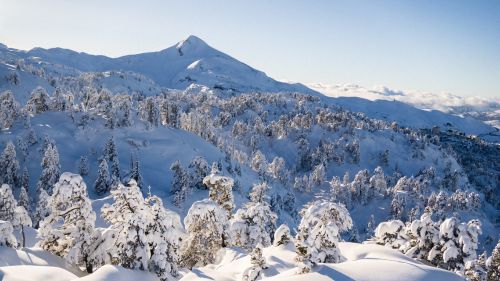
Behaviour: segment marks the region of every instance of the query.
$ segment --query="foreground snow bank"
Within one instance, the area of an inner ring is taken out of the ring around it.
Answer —
[[[347,260],[337,264],[322,264],[314,268],[312,273],[297,275],[294,261],[295,250],[292,244],[264,248],[263,253],[267,261],[269,268],[263,271],[263,279],[274,280],[295,280],[299,281],[314,280],[355,280],[360,281],[367,280],[374,281],[379,280],[383,281],[416,280],[436,280],[445,281],[464,280],[459,276],[453,273],[422,264],[408,257],[397,251],[377,245],[370,244],[344,243],[339,244],[342,253]],[[241,280],[242,272],[250,266],[250,256],[242,255],[239,249],[227,249],[225,255],[219,264],[194,269],[183,277],[181,281],[208,280]]]
[[[50,266],[39,266],[21,265],[16,266],[10,266],[0,267],[0,280],[7,281],[68,281],[78,279],[78,277],[70,272],[62,268]]]
[[[374,244],[362,244],[341,242],[339,247],[346,261],[335,264],[321,264],[313,268],[311,273],[298,275],[294,260],[296,255],[294,246],[291,242],[285,245],[268,247],[263,249],[263,255],[266,259],[268,268],[263,270],[262,279],[275,281],[280,280],[305,281],[310,280],[361,281],[365,280],[376,281],[397,281],[401,280],[414,281],[427,281],[431,280],[448,281],[454,281],[465,280],[454,273],[425,265],[414,260],[395,250]],[[79,280],[86,281],[125,281],[129,280],[152,281],[159,280],[154,274],[144,271],[126,269],[118,266],[105,265],[92,274],[79,278],[85,274],[67,266],[63,260],[39,249],[31,249],[17,250],[0,246],[0,281],[17,281],[21,280],[40,281],[52,280],[59,281]],[[241,280],[243,272],[251,266],[249,255],[239,248],[228,248],[221,251],[220,263],[199,268],[195,268],[191,271],[186,271],[181,279],[183,281],[208,280],[226,281]]]
[[[93,273],[77,280],[84,281],[99,281],[103,280],[110,281],[125,281],[129,280],[133,281],[137,280],[144,281],[158,281],[159,279],[153,274],[149,272],[143,271],[126,269],[118,266],[109,265],[105,265]]]

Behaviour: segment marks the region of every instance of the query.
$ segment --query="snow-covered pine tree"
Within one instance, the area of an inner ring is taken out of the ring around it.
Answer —
[[[59,256],[63,257],[72,265],[85,267],[90,274],[93,270],[93,266],[89,259],[91,254],[90,246],[95,238],[93,237],[96,217],[95,213],[92,209],[92,205],[87,193],[87,187],[80,175],[65,172],[61,176],[59,180],[54,187],[54,192],[49,201],[51,210],[49,215],[40,223],[39,236],[41,238],[39,245],[44,249]]]
[[[14,211],[14,219],[12,222],[14,229],[19,229],[21,236],[22,240],[21,241],[21,247],[25,248],[25,244],[26,240],[24,228],[27,227],[31,227],[32,225],[32,221],[29,215],[27,210],[22,206],[17,206]]]
[[[396,191],[393,196],[393,200],[391,202],[391,214],[394,219],[400,220],[405,218],[406,217],[407,197],[407,192],[405,191]]]
[[[365,170],[360,170],[355,176],[353,182],[352,180],[351,187],[352,199],[354,200],[358,200],[362,205],[366,205],[371,197],[373,196],[373,192],[369,181],[369,175],[368,170],[364,169]]]
[[[374,231],[376,226],[375,226],[376,224],[375,219],[373,214],[371,214],[370,217],[369,222],[368,220],[367,226],[365,230],[367,237],[370,237],[374,235]]]
[[[184,267],[191,269],[195,266],[202,266],[216,261],[217,252],[223,247],[228,215],[226,210],[210,199],[203,200],[194,202],[187,214],[184,220],[184,224],[186,228],[188,235],[181,249],[182,256],[181,263]]]
[[[37,188],[38,194],[43,189],[50,195],[52,191],[54,185],[57,181],[60,175],[59,154],[57,148],[54,143],[49,143],[46,148],[43,156],[41,164],[42,168],[42,173],[39,180],[37,184]]]
[[[27,103],[26,108],[27,106],[27,111],[32,114],[38,114],[49,110],[50,97],[49,96],[44,88],[39,86],[32,91],[31,96]]]
[[[35,213],[33,217],[33,223],[34,221],[33,227],[38,228],[41,221],[49,215],[51,210],[49,205],[49,201],[50,197],[47,192],[43,189],[39,192],[38,196],[37,207],[36,205]]]
[[[459,222],[457,218],[452,217],[447,219],[442,222],[439,228],[439,236],[440,242],[431,249],[428,256],[428,260],[439,267],[462,274],[465,268],[465,262],[472,261],[477,258],[478,237],[481,233],[481,223],[477,220],[472,220],[467,223]]]
[[[468,281],[488,281],[487,277],[488,277],[487,273],[486,258],[486,252],[484,252],[475,260],[466,262],[465,266],[465,270],[464,274]]]
[[[110,137],[106,143],[104,149],[103,154],[104,158],[111,162],[111,177],[117,180],[114,181],[121,179],[120,178],[120,172],[118,154],[116,144],[113,137]]]
[[[258,173],[261,177],[265,175],[268,168],[268,164],[265,155],[259,150],[257,150],[254,154],[251,161],[251,168]]]
[[[176,206],[180,206],[190,192],[190,184],[188,175],[186,171],[182,166],[179,160],[177,160],[171,165],[170,169],[173,173],[173,177],[172,186],[170,190],[173,195],[174,193],[174,203]]]
[[[15,100],[14,96],[11,91],[5,91],[0,94],[0,129],[10,128],[19,114],[19,104]]]
[[[98,174],[96,180],[94,184],[94,190],[98,195],[102,195],[108,192],[111,188],[111,184],[108,167],[107,160],[102,158],[99,168]]]
[[[14,144],[10,140],[0,156],[0,183],[7,184],[14,188],[14,186],[17,186],[19,179],[19,163],[16,157],[16,152]]]
[[[8,221],[0,220],[0,246],[4,246],[16,248],[18,245],[16,238],[13,233],[13,228],[12,223]]]
[[[327,201],[315,202],[301,211],[302,219],[299,225],[296,241],[298,258],[297,259],[300,273],[305,273],[310,266],[323,262],[336,263],[340,261],[342,256],[338,247],[338,243],[340,239],[340,233],[346,231],[352,227],[352,220],[345,206]]]
[[[369,181],[372,189],[374,193],[382,197],[385,197],[387,193],[387,182],[385,178],[384,172],[380,166],[379,166],[377,167],[376,167],[372,176]]]
[[[407,233],[409,240],[404,250],[405,254],[411,257],[419,259],[426,259],[428,256],[430,251],[439,241],[439,230],[437,225],[431,218],[431,214],[428,210],[418,219],[411,222],[408,227]]]
[[[109,253],[112,263],[128,268],[133,269],[147,270],[149,267],[149,261],[151,253],[151,249],[146,234],[149,224],[150,211],[135,180],[130,180],[127,186],[119,183],[117,188],[110,191],[114,201],[111,205],[105,204],[101,210],[101,215],[104,220],[110,224],[110,229],[112,232],[110,244]]]
[[[158,127],[158,126],[160,122],[160,110],[158,105],[156,101],[153,97],[148,97],[141,105],[140,109],[140,113],[141,119],[147,122],[147,124],[148,128],[153,127]]]
[[[262,245],[258,244],[252,250],[250,255],[251,261],[251,267],[248,268],[243,272],[242,281],[254,281],[258,279],[260,277],[262,270],[267,268],[266,261],[262,254]]]
[[[89,171],[89,167],[88,158],[86,155],[82,155],[79,160],[78,169],[79,173],[81,176],[85,176],[88,175]]]
[[[343,204],[348,208],[352,207],[351,206],[351,193],[349,187],[344,185],[340,180],[340,178],[336,176],[335,175],[329,183],[330,185],[330,190],[332,197],[333,202],[338,202]]]
[[[285,179],[285,170],[284,172],[285,166],[285,161],[283,158],[279,157],[275,157],[272,162],[268,165],[268,174],[273,178],[276,180],[283,182]]]
[[[373,239],[377,244],[386,246],[395,249],[399,249],[406,245],[409,240],[405,232],[405,225],[402,221],[398,220],[391,220],[389,221],[382,222],[375,228],[375,235]]]
[[[311,174],[311,180],[316,186],[320,186],[325,180],[325,168],[323,164],[317,164],[319,165],[315,166]]]
[[[226,210],[228,219],[230,217],[235,205],[232,192],[232,188],[234,184],[233,178],[218,175],[213,173],[212,173],[203,179],[203,183],[208,187],[209,191],[209,198],[211,199],[224,209]]]
[[[345,241],[351,242],[358,243],[362,242],[360,241],[359,232],[355,224],[353,222],[353,226],[348,230],[347,235],[347,240]]]
[[[254,185],[250,194],[250,202],[244,205],[244,207],[238,210],[230,221],[230,232],[233,245],[242,247],[246,249],[253,249],[258,243],[266,247],[271,245],[271,240],[275,231],[277,215],[272,211],[268,201],[269,199],[267,195],[269,188],[265,182],[260,184]]]
[[[29,154],[29,149],[28,144],[25,139],[24,137],[18,136],[17,139],[17,146],[19,150],[21,153],[21,158],[23,162],[26,161],[27,158]]]
[[[488,268],[487,275],[488,281],[495,280],[500,280],[500,240],[499,240],[493,251],[491,256],[488,258],[487,263],[486,262]]]
[[[26,142],[31,146],[37,143],[38,141],[35,131],[31,128],[30,127],[26,136]]]
[[[49,109],[55,111],[64,111],[66,108],[66,101],[64,96],[63,91],[60,87],[56,87],[51,99],[50,100]]]
[[[132,178],[136,183],[137,185],[141,190],[144,188],[144,183],[142,175],[140,171],[140,163],[138,157],[133,157],[135,156],[131,155],[131,169],[128,177],[129,182]]]
[[[149,262],[149,270],[157,274],[160,280],[172,280],[178,276],[179,250],[184,232],[179,215],[171,211],[164,208],[162,201],[159,197],[150,195],[145,201],[150,210],[150,216],[147,228],[147,239],[152,253]]]
[[[273,245],[276,246],[285,245],[292,241],[292,238],[289,227],[285,224],[281,224],[276,230],[274,234]]]
[[[190,169],[189,176],[190,181],[193,186],[198,189],[206,189],[207,187],[203,184],[203,180],[209,173],[209,168],[208,163],[204,157],[202,156],[198,156],[194,158],[193,158],[190,163],[188,167]]]
[[[23,206],[27,211],[30,215],[31,214],[32,206],[32,201],[30,196],[29,195],[29,176],[28,169],[24,166],[23,172],[20,183],[20,190],[18,204],[19,206]]]
[[[0,187],[0,220],[6,221],[13,222],[15,214],[15,209],[17,206],[17,201],[16,201],[11,188],[8,184],[2,184]]]

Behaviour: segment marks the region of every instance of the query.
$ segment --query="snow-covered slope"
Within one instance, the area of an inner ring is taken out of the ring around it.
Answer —
[[[422,264],[394,250],[377,245],[365,245],[354,243],[340,243],[340,249],[347,260],[337,264],[321,264],[312,273],[297,275],[294,259],[296,255],[294,246],[290,244],[276,247],[272,246],[264,249],[263,254],[269,267],[263,271],[263,280],[294,280],[298,281],[321,280],[389,281],[412,280],[436,280],[447,281],[463,279],[456,274]],[[184,281],[205,280],[240,280],[244,270],[250,266],[250,256],[243,254],[237,249],[227,249],[219,264],[211,265],[194,270],[180,279]]]
[[[471,97],[463,97],[447,93],[439,93],[412,91],[403,91],[391,89],[383,86],[377,86],[370,89],[355,84],[339,85],[327,85],[319,83],[308,83],[307,86],[329,97],[356,97],[374,101],[378,100],[395,101],[399,101],[423,110],[430,111],[438,111],[463,117],[469,117],[480,120],[497,128],[500,128],[500,98]],[[441,119],[447,116],[443,115]]]
[[[334,264],[327,263],[318,265],[310,274],[297,274],[294,259],[296,255],[294,246],[291,242],[286,245],[268,247],[263,249],[263,255],[266,260],[268,268],[263,270],[261,280],[291,280],[300,281],[317,280],[396,281],[404,280],[419,281],[437,280],[444,281],[455,281],[463,280],[460,276],[454,273],[426,265],[414,260],[395,250],[378,245],[351,243],[343,242],[339,246],[346,260],[340,263]],[[79,278],[55,257],[43,251],[31,262],[21,262],[14,264],[5,264],[5,258],[17,255],[23,257],[30,256],[34,249],[16,250],[0,247],[0,275],[3,281],[9,281],[28,280],[32,281],[53,280],[67,281],[72,280],[92,281],[103,280],[109,281],[136,280],[160,280],[150,272],[126,269],[118,266],[108,265],[103,266],[93,273]],[[227,248],[222,251],[219,263],[184,272],[181,281],[210,280],[225,281],[240,280],[244,271],[251,266],[250,256],[238,248]]]
[[[66,65],[85,72],[94,71],[123,70],[136,72],[148,76],[161,86],[174,89],[184,89],[191,84],[195,83],[211,87],[217,87],[227,89],[233,89],[238,92],[257,91],[277,92],[282,91],[294,91],[314,93],[312,90],[300,84],[293,85],[277,81],[270,78],[264,73],[253,68],[211,47],[197,36],[189,36],[188,38],[166,49],[156,52],[145,53],[114,58],[92,55],[59,48],[48,49],[36,48],[26,52],[17,51],[18,55],[25,57],[38,57],[47,62],[55,64]]]

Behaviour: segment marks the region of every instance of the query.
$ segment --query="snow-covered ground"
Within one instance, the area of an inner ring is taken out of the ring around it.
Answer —
[[[454,273],[426,265],[407,257],[399,252],[379,245],[351,243],[340,243],[341,251],[345,258],[343,262],[336,264],[321,264],[310,273],[297,275],[294,259],[296,255],[292,242],[286,245],[268,247],[263,249],[263,254],[269,267],[262,272],[262,280],[294,280],[298,281],[317,280],[323,280],[390,281],[408,280],[421,281],[437,280],[444,281],[464,280]],[[117,266],[107,265],[102,267],[95,272],[84,276],[67,267],[61,259],[40,250],[32,249],[15,250],[10,248],[0,247],[0,275],[3,281],[40,281],[55,280],[66,281],[75,280],[94,281],[105,280],[109,281],[142,280],[158,280],[156,276],[148,272],[128,270]],[[194,269],[190,272],[184,271],[180,280],[184,281],[207,280],[227,281],[234,280],[240,280],[245,269],[251,266],[249,255],[239,248],[226,248],[221,253],[220,261],[216,264]]]

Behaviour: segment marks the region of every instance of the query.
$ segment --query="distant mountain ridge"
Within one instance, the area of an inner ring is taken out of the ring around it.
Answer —
[[[194,83],[214,88],[230,89],[243,92],[256,91],[276,92],[285,91],[297,91],[307,93],[317,93],[301,84],[290,84],[277,81],[269,77],[263,72],[257,70],[213,48],[196,36],[191,35],[186,39],[164,50],[112,58],[100,55],[93,55],[60,48],[53,48],[49,49],[37,48],[21,53],[26,57],[37,57],[44,61],[71,67],[84,72],[95,71],[107,71],[116,70],[136,72],[148,76],[159,85],[168,88],[182,90]]]

